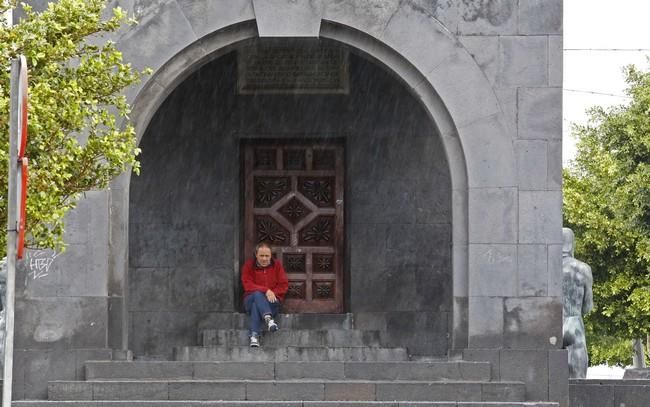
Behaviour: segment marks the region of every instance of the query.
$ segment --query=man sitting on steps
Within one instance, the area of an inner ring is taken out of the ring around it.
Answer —
[[[255,257],[246,261],[242,269],[241,278],[244,291],[244,306],[246,311],[250,316],[250,347],[259,347],[259,338],[263,322],[270,332],[278,331],[279,327],[275,321],[280,309],[280,305],[288,289],[288,280],[284,269],[280,261],[272,258],[271,247],[265,243],[259,243],[255,248]]]

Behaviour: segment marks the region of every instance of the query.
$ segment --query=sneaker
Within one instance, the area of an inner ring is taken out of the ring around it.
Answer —
[[[279,328],[279,327],[276,322],[272,319],[269,319],[267,322],[267,327],[270,332],[274,332],[278,330]]]
[[[259,341],[259,337],[256,335],[252,335],[250,338],[250,347],[259,347],[260,345]]]

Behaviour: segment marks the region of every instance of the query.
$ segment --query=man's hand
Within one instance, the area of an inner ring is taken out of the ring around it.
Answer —
[[[269,289],[268,289],[265,294],[268,301],[272,303],[278,302],[277,301],[277,299],[273,291]]]

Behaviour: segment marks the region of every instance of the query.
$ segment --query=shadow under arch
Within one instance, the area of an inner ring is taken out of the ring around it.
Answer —
[[[321,24],[320,37],[335,41],[351,49],[384,68],[405,85],[421,104],[434,127],[438,130],[446,154],[451,179],[452,237],[453,320],[451,349],[459,351],[467,347],[468,336],[468,175],[463,147],[455,124],[444,102],[427,79],[414,65],[392,48],[369,35],[350,27],[323,20]],[[249,20],[216,31],[189,45],[170,59],[158,69],[138,93],[133,104],[132,119],[134,123],[139,144],[152,118],[170,93],[191,74],[206,64],[232,51],[245,42],[259,38],[255,20]],[[112,209],[110,221],[110,239],[111,279],[114,292],[121,292],[125,297],[121,313],[122,349],[128,349],[128,307],[126,294],[128,290],[128,255],[129,189],[131,174],[126,173],[115,181],[111,188]]]

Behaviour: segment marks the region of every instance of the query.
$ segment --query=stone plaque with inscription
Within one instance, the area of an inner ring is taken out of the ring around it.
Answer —
[[[278,43],[256,44],[241,49],[238,53],[238,91],[243,94],[271,93],[349,93],[348,52],[340,47],[323,43],[312,44],[296,43]]]

